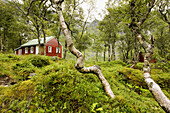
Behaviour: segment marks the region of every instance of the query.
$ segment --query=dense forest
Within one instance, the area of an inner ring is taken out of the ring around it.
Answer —
[[[81,112],[85,113],[92,112],[96,113],[129,112],[165,112],[170,113],[170,88],[169,84],[170,78],[170,9],[170,4],[169,0],[107,0],[105,7],[105,11],[99,13],[103,16],[102,20],[95,19],[93,13],[96,6],[95,1],[91,0],[0,0],[0,89],[0,112],[4,113],[27,112],[31,113],[36,112],[45,113],[49,112],[64,113]],[[62,58],[46,56],[46,41],[48,36],[54,36],[63,46]],[[33,39],[38,39],[38,45],[41,49],[38,54],[44,55],[15,55],[16,48]],[[81,6],[85,3],[88,7],[86,10]],[[44,43],[42,48],[41,39],[43,39]]]

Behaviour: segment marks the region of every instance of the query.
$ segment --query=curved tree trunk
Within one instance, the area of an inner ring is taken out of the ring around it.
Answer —
[[[71,53],[77,57],[77,64],[76,62],[75,67],[79,72],[84,73],[92,73],[96,74],[102,83],[102,84],[104,87],[106,94],[110,96],[111,98],[115,98],[115,96],[112,91],[109,84],[105,78],[102,73],[101,68],[95,65],[90,67],[84,67],[84,58],[83,54],[74,47],[71,37],[69,33],[63,17],[62,11],[61,10],[61,4],[59,3],[60,5],[57,6],[59,6],[57,10],[58,12],[59,19],[63,33],[64,33],[67,43],[68,48]],[[61,2],[63,2],[62,0]]]
[[[151,0],[146,13],[143,16],[140,21],[137,21],[135,18],[135,9],[136,3],[135,5],[135,0],[132,0],[131,3],[131,13],[132,21],[129,27],[131,28],[134,36],[139,39],[139,43],[142,44],[143,47],[145,51],[144,61],[143,72],[144,79],[147,84],[148,87],[150,91],[153,95],[156,100],[162,109],[166,112],[170,113],[170,101],[165,95],[162,91],[158,84],[155,83],[150,74],[150,64],[149,62],[153,53],[153,45],[154,41],[152,35],[151,38],[151,44],[150,44],[146,41],[144,37],[141,33],[140,31],[141,31],[140,27],[148,17],[151,11],[151,10],[154,6],[156,1],[155,0]]]
[[[164,109],[164,111],[168,112],[169,113],[170,111],[170,101],[165,95],[162,91],[158,84],[156,83],[155,83],[150,74],[150,65],[149,60],[150,62],[153,52],[153,39],[151,36],[151,41],[152,43],[150,44],[144,40],[141,41],[141,43],[144,49],[145,49],[144,64],[143,69],[143,73],[144,79],[147,84],[150,91],[154,96],[159,105]],[[138,37],[142,37],[142,35],[138,35]],[[144,39],[143,37],[142,39]]]

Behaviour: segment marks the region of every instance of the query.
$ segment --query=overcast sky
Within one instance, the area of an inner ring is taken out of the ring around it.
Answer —
[[[96,8],[96,9],[91,12],[92,15],[94,15],[91,20],[88,21],[93,21],[95,18],[99,20],[102,20],[105,14],[104,14],[102,10],[106,9],[105,8],[105,3],[109,0],[95,0],[95,4],[94,4]],[[83,9],[85,10],[85,14],[87,15],[87,9],[90,7],[86,4],[82,4]],[[99,15],[100,12],[102,15]]]
[[[94,16],[97,17],[95,18],[101,20],[101,16],[97,15],[99,14],[97,13],[102,13],[102,15],[103,17],[104,15],[102,12],[103,9],[104,11],[105,7],[105,2],[109,1],[107,0],[96,0],[96,12],[94,12]]]

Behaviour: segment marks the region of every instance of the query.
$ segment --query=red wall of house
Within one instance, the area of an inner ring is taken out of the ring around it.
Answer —
[[[16,50],[16,54],[18,55],[18,51],[20,50]]]
[[[36,54],[36,46],[33,46],[34,48],[33,54]]]
[[[22,48],[22,55],[26,54],[25,53],[25,48]]]
[[[47,42],[46,47],[46,55],[49,56],[57,56],[56,49],[57,46],[58,48],[58,41],[54,38],[52,39],[51,40]],[[60,53],[58,53],[58,55],[61,59],[62,57],[62,47],[60,44]],[[52,48],[52,52],[48,52],[48,46],[51,46]]]
[[[36,52],[36,46],[29,46],[28,49],[28,53],[25,53],[25,48],[27,47],[23,47],[22,50],[22,55],[35,54]],[[31,53],[31,47],[34,47],[33,53]],[[17,49],[17,53],[18,55],[18,51]]]

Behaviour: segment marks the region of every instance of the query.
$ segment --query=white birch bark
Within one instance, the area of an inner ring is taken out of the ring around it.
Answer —
[[[90,67],[84,67],[84,58],[83,54],[74,47],[72,40],[66,25],[65,23],[61,9],[61,4],[58,4],[58,6],[57,10],[60,23],[62,30],[65,36],[67,42],[67,46],[68,46],[70,52],[77,57],[77,64],[76,62],[75,67],[79,72],[84,73],[93,73],[97,75],[101,82],[104,87],[106,94],[110,96],[111,98],[115,98],[115,96],[112,91],[110,87],[110,85],[105,78],[102,73],[101,68],[95,65]]]
[[[170,101],[165,95],[162,91],[158,84],[156,83],[155,82],[152,78],[150,74],[150,65],[149,61],[151,60],[151,57],[153,53],[153,45],[152,43],[150,44],[144,40],[142,40],[141,43],[144,49],[145,49],[144,64],[143,69],[143,73],[144,79],[147,84],[148,87],[150,91],[151,92],[162,109],[164,109],[164,111],[169,113],[170,111]],[[136,36],[140,39],[144,39],[142,35],[138,34],[140,35]],[[152,41],[152,38],[151,39]]]

